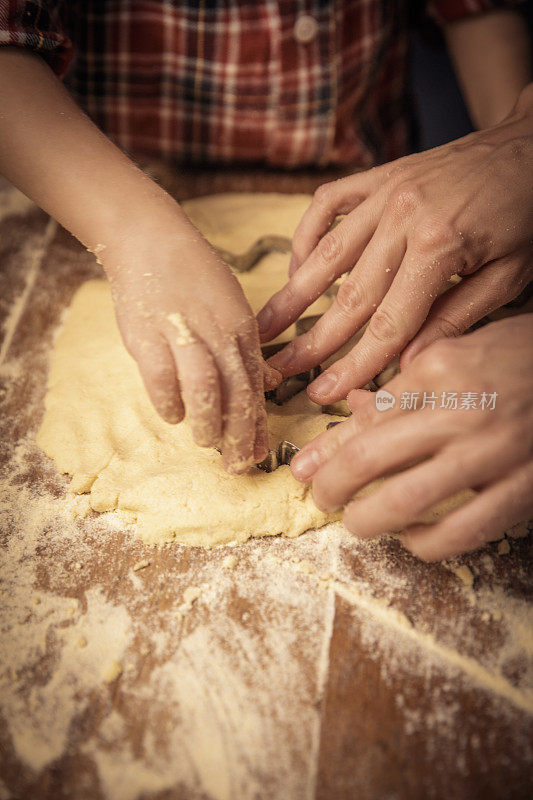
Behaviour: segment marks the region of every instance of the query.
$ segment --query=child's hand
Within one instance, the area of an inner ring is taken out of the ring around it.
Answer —
[[[167,421],[178,422],[186,409],[198,444],[221,446],[227,468],[234,472],[242,472],[267,454],[267,434],[263,382],[271,389],[281,379],[262,359],[255,319],[236,279],[187,219],[175,201],[119,151],[80,110],[44,61],[38,56],[19,47],[0,47],[0,141],[0,168],[6,176],[98,256],[111,282],[119,326],[129,351],[137,361],[154,406]]]
[[[509,527],[533,516],[533,315],[524,315],[494,323],[459,339],[435,342],[414,358],[407,368],[384,387],[397,399],[394,407],[382,412],[376,409],[375,395],[361,390],[350,393],[348,400],[354,412],[351,418],[307,444],[293,460],[290,467],[296,479],[313,482],[313,495],[320,509],[331,512],[344,506],[344,523],[349,530],[363,538],[403,529],[402,542],[414,554],[426,560],[437,560],[472,550],[501,535]],[[415,523],[426,510],[464,489],[477,489],[477,496],[431,525]],[[374,479],[402,470],[386,480],[373,494],[353,500],[355,493]],[[462,393],[470,393],[477,407],[461,411]],[[401,409],[414,394],[418,393],[418,410]],[[440,408],[444,392],[444,401],[453,404],[452,393],[456,393],[458,410]],[[427,403],[421,410],[425,392]]]
[[[343,273],[350,272],[340,287],[335,302],[311,330],[297,339],[268,362],[286,376],[308,369],[338,350],[369,319],[368,329],[352,351],[322,374],[310,387],[310,397],[321,404],[336,401],[375,376],[393,357],[404,350],[404,363],[436,338],[458,335],[486,314],[517,296],[533,275],[533,84],[529,85],[512,115],[500,125],[428,151],[320,187],[294,235],[290,282],[265,305],[258,318],[262,341],[270,340],[288,326]],[[440,290],[455,272],[466,278],[461,283],[437,299]],[[347,215],[334,229],[328,230],[338,214]]]
[[[187,413],[195,440],[201,446],[217,446],[222,449],[225,465],[231,472],[240,473],[267,455],[268,439],[264,401],[264,367],[255,319],[239,284],[227,266],[213,251],[192,225],[177,213],[177,219],[161,225],[153,220],[137,232],[133,232],[118,245],[107,246],[99,255],[110,279],[119,327],[128,350],[137,362],[147,390],[158,413],[169,422],[178,423]]]

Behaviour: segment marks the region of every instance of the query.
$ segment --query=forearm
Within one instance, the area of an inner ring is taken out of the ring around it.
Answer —
[[[186,224],[186,218],[172,198],[136,167],[89,119],[76,105],[64,87],[41,58],[18,48],[0,48],[0,172],[71,232],[89,249],[127,237],[141,224],[155,228],[170,221]]]
[[[445,33],[449,51],[474,125],[478,128],[489,127],[504,119],[514,106],[521,91],[531,80],[531,50],[528,32],[524,20],[518,13],[508,10],[501,10],[486,14],[469,17],[446,26]]]

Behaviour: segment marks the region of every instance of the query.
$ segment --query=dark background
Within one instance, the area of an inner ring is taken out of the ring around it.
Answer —
[[[418,126],[416,148],[422,150],[437,146],[471,132],[472,126],[457,83],[451,63],[446,51],[444,43],[437,30],[421,23],[421,17],[413,21],[411,36],[411,88]],[[522,5],[520,10],[526,18],[533,39],[533,2],[527,2]]]

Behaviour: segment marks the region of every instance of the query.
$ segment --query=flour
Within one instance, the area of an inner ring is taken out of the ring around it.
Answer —
[[[28,257],[28,268],[26,274],[24,289],[16,299],[4,323],[2,334],[2,343],[0,347],[0,367],[4,363],[16,329],[35,283],[36,278],[39,271],[41,261],[48,246],[57,230],[57,224],[54,220],[50,219],[46,227],[44,235],[41,239],[39,245],[33,249]]]
[[[0,186],[0,222],[5,219],[12,216],[25,216],[31,211],[37,208],[33,202],[20,191],[8,185],[3,184],[3,180]]]
[[[145,560],[140,561],[133,565],[132,569],[135,572],[142,570],[148,567],[151,562],[147,559],[143,559]]]
[[[239,547],[239,582],[223,563],[237,553],[227,548],[191,569],[173,610],[162,612],[161,623],[148,629],[134,610],[147,606],[158,589],[152,582],[136,584],[132,601],[109,604],[96,586],[85,592],[83,602],[42,590],[26,593],[35,580],[40,531],[46,519],[56,518],[55,532],[47,545],[59,554],[68,542],[65,576],[83,576],[97,557],[97,549],[87,535],[96,519],[71,520],[67,501],[15,495],[4,494],[3,510],[19,496],[23,535],[14,537],[2,564],[2,580],[10,574],[10,606],[2,609],[15,646],[3,641],[0,651],[1,674],[11,669],[12,688],[2,681],[1,702],[19,759],[38,770],[68,749],[71,726],[93,694],[109,691],[103,670],[113,660],[124,667],[115,680],[124,698],[120,712],[112,709],[83,745],[83,752],[95,762],[104,796],[110,800],[136,800],[144,792],[162,791],[183,784],[218,799],[259,794],[275,762],[294,797],[305,791],[300,777],[291,770],[294,742],[306,767],[305,792],[313,785],[321,721],[315,706],[328,675],[329,646],[336,596],[342,597],[357,611],[364,643],[383,658],[383,681],[407,663],[416,672],[431,668],[447,676],[451,686],[459,680],[481,687],[498,700],[530,708],[532,679],[524,672],[515,687],[503,676],[506,662],[531,653],[530,616],[524,616],[526,604],[482,588],[475,593],[480,609],[506,609],[500,624],[506,635],[494,652],[501,669],[489,660],[484,663],[421,631],[390,603],[405,594],[407,577],[380,556],[383,543],[354,541],[338,524],[329,527],[326,537],[314,532],[291,543],[273,539],[266,551],[255,544]],[[447,692],[435,705],[430,719],[436,730],[453,730],[461,712]],[[51,678],[42,686],[33,686],[24,675],[48,648],[51,658]],[[127,736],[132,724],[127,711],[129,701],[144,720],[142,755],[133,752]],[[367,573],[360,581],[349,580],[338,556],[348,547],[359,555]],[[405,706],[406,730],[415,732],[428,723],[414,707]],[[279,720],[270,714],[274,684],[287,726],[280,741]],[[194,614],[179,615],[180,598],[195,606]],[[236,595],[245,610],[236,622],[231,610]],[[301,683],[303,663],[315,676],[311,684]],[[19,446],[17,460],[22,464],[31,444]],[[152,663],[148,672],[140,666],[139,656]],[[289,655],[296,646],[301,654],[297,662]],[[237,671],[233,653],[242,653]],[[83,563],[83,570],[72,570],[75,563]]]
[[[202,593],[202,588],[194,586],[190,586],[185,589],[183,596],[183,603],[186,608],[191,608],[194,602],[199,598]]]
[[[448,568],[461,580],[465,587],[472,588],[474,583],[474,576],[472,572],[469,567],[463,564],[464,565],[454,566],[452,565]]]
[[[510,553],[511,549],[510,544],[508,539],[502,539],[498,544],[498,555],[506,555]]]
[[[173,340],[177,346],[184,346],[196,343],[196,339],[188,327],[185,319],[182,314],[178,312],[174,312],[174,313],[167,315],[167,319],[176,330],[176,334]]]
[[[498,557],[496,544],[452,564],[467,567],[474,578],[470,588],[444,565],[419,565],[388,538],[360,541],[335,523],[290,541],[279,537],[209,550],[192,550],[173,543],[155,549],[133,537],[133,518],[123,509],[95,515],[85,496],[76,498],[34,444],[43,396],[43,381],[28,382],[28,376],[44,374],[44,350],[5,359],[0,376],[6,381],[0,417],[7,456],[0,478],[0,714],[8,747],[1,751],[0,800],[24,794],[8,781],[50,780],[40,771],[50,767],[60,779],[76,763],[72,800],[101,794],[105,800],[136,800],[157,792],[210,799],[314,797],[332,640],[338,608],[349,609],[358,644],[352,658],[372,657],[379,666],[383,693],[395,687],[390,710],[402,712],[402,735],[414,737],[437,760],[445,747],[455,754],[455,772],[468,782],[466,754],[472,749],[485,759],[487,738],[506,730],[517,750],[502,749],[515,759],[528,752],[527,727],[533,681],[532,611],[522,597],[527,580],[517,554],[524,542],[512,541],[512,553]],[[19,395],[32,414],[29,431],[12,440],[4,409]],[[466,743],[461,736],[476,698],[484,704],[481,723]],[[186,592],[188,588],[202,589],[189,611],[179,613]],[[105,683],[105,669],[114,662],[123,668],[113,683]],[[432,599],[437,588],[443,603],[436,612]],[[150,566],[134,573],[132,566],[149,560]],[[512,578],[507,564],[516,558]],[[48,295],[37,295],[43,308]],[[528,526],[516,527],[523,536]]]
[[[39,593],[39,604],[29,608],[28,584],[22,583],[25,571],[29,578],[28,562],[23,557],[19,562],[20,573],[12,584],[7,607],[4,599],[2,613],[4,623],[0,638],[0,690],[2,710],[7,721],[12,740],[20,758],[33,769],[39,770],[64,752],[72,720],[89,701],[90,694],[102,684],[101,664],[109,659],[121,657],[131,640],[131,624],[125,609],[115,607],[106,602],[97,589],[86,592],[86,610],[73,608],[72,600],[55,596],[49,593]],[[44,657],[49,663],[49,679],[41,686],[28,681],[33,669]]]
[[[56,344],[49,374],[45,416],[36,441],[55,462],[59,470],[73,476],[71,491],[90,493],[90,507],[94,512],[120,511],[130,516],[141,539],[158,544],[173,540],[194,546],[209,546],[261,536],[283,534],[292,538],[311,528],[317,528],[336,517],[318,510],[312,499],[309,486],[296,481],[286,465],[268,474],[255,469],[237,477],[227,474],[219,451],[197,447],[186,419],[177,426],[166,423],[153,408],[136,365],[122,343],[115,318],[109,286],[105,281],[88,281],[77,291]],[[328,422],[337,418],[325,415],[303,395],[280,406],[267,404],[271,448],[288,439],[299,447],[325,430]],[[186,343],[184,332],[177,328],[181,343]]]

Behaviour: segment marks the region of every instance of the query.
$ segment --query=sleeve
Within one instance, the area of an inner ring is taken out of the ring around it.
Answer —
[[[73,55],[73,49],[71,41],[62,27],[61,8],[64,0],[0,0],[0,45],[21,46],[41,55],[60,78],[64,76],[67,71]]]
[[[517,7],[521,4],[520,0],[430,0],[426,6],[427,13],[431,17],[440,25],[453,22],[469,16],[488,12],[496,9],[509,8],[513,9]]]

